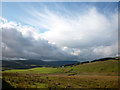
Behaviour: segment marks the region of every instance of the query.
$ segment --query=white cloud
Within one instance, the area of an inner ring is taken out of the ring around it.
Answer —
[[[61,48],[63,49],[62,50],[68,53],[69,54],[76,56],[77,56],[81,53],[80,49],[74,48],[69,48],[65,46]]]
[[[72,48],[85,48],[92,47],[98,45],[96,46],[107,44],[107,45],[112,43],[116,40],[117,36],[116,36],[118,28],[117,29],[118,25],[117,21],[118,21],[117,17],[117,13],[112,13],[108,16],[106,16],[103,14],[99,13],[95,7],[91,7],[86,13],[82,14],[81,13],[76,16],[73,18],[70,17],[69,14],[65,16],[64,15],[62,16],[53,12],[50,12],[48,8],[45,13],[41,13],[36,11],[33,11],[29,14],[31,14],[37,18],[39,19],[37,20],[33,20],[29,19],[33,22],[38,24],[39,26],[44,28],[48,30],[43,33],[41,33],[41,37],[48,40],[49,42],[53,42],[57,44],[55,45],[62,46],[62,47],[65,46]],[[28,22],[30,22],[29,20],[28,18]],[[110,38],[113,37],[112,39]],[[99,39],[99,43],[98,41]],[[74,16],[74,13],[73,14]]]
[[[33,16],[33,20],[32,18],[25,18],[24,23],[31,25],[31,26],[30,26],[24,25],[19,24],[11,21],[9,22],[1,17],[2,22],[0,22],[1,27],[0,28],[3,28],[3,53],[4,57],[13,57],[34,58],[55,59],[61,60],[84,59],[93,59],[98,57],[115,56],[117,53],[117,47],[118,47],[116,43],[118,42],[117,36],[118,30],[118,23],[117,12],[115,13],[110,13],[109,17],[99,12],[98,11],[95,7],[91,7],[90,9],[83,14],[79,13],[75,14],[66,10],[66,12],[69,14],[63,15],[53,12],[46,8],[44,13],[42,13],[38,11],[33,9],[34,10],[29,11],[29,14]],[[32,26],[38,26],[41,28],[40,29],[33,27]],[[41,31],[42,29],[46,29],[45,30],[42,34]],[[70,17],[72,13],[73,17]]]
[[[93,52],[97,55],[103,57],[103,56],[106,57],[113,56],[117,56],[118,52],[118,43],[115,44],[110,46],[100,46],[96,48],[94,48]]]

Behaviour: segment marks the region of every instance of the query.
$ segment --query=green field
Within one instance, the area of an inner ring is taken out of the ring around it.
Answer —
[[[28,69],[23,69],[7,70],[3,71],[3,80],[11,86],[15,88],[118,88],[118,60],[106,60],[108,61],[103,61],[88,63],[78,65],[74,65],[65,67],[51,68],[53,67],[43,67]],[[4,88],[4,83],[3,86]]]
[[[7,73],[16,73],[14,72],[21,73],[69,73],[84,74],[88,74],[86,73],[90,74],[94,73],[99,74],[103,74],[114,75],[118,75],[118,61],[116,60],[108,60],[110,61],[105,61],[97,62],[82,64],[74,66],[60,67],[56,68],[48,67],[43,67],[28,69],[21,69],[9,70],[5,70],[4,73],[6,72]]]

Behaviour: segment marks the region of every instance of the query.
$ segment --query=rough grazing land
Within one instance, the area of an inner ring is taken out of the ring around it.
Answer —
[[[3,78],[2,76],[3,82],[3,88],[7,88],[6,84],[10,84],[8,86],[12,88],[48,88],[48,89],[53,88],[118,88],[118,61],[116,60],[109,60],[107,61],[95,62],[83,64],[70,66],[66,67],[60,67],[56,68],[48,67],[44,67],[28,69],[13,70],[9,70],[3,71]]]

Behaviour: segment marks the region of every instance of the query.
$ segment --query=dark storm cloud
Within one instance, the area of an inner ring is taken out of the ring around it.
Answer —
[[[56,59],[60,60],[67,59],[73,58],[72,57],[59,49],[59,48],[52,44],[49,44],[47,40],[41,39],[35,40],[35,39],[31,37],[27,38],[29,37],[24,37],[21,32],[18,31],[14,28],[2,28],[2,49],[3,57],[22,57],[28,59],[32,59],[30,58],[35,59]]]

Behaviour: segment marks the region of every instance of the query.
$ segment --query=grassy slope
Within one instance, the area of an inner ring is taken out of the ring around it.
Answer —
[[[44,67],[28,69],[12,70],[5,70],[3,73],[3,80],[10,84],[11,86],[21,88],[117,88],[118,86],[118,75],[117,77],[118,69],[118,61],[116,60],[107,60],[109,61],[104,61],[88,63],[75,66],[70,66],[62,68],[56,68]],[[78,75],[73,76],[69,76],[70,73],[75,73]],[[88,74],[86,75],[81,75],[83,74]],[[94,74],[95,75],[90,75],[90,74]],[[100,74],[102,73],[103,75]],[[106,73],[108,74],[105,74]]]
[[[22,69],[18,70],[20,69],[12,70],[7,70],[3,72],[13,72],[28,73],[71,73],[82,74],[89,73],[87,74],[92,73],[107,73],[108,75],[111,74],[116,74],[117,76],[118,70],[118,61],[116,60],[109,60],[107,61],[94,62],[90,63],[82,64],[75,66],[70,66],[62,68],[61,67],[57,68],[43,67],[28,69]]]
[[[69,71],[75,73],[82,74],[85,73],[83,74],[88,73],[94,73],[92,74],[99,73],[104,73],[105,75],[105,73],[109,75],[112,74],[110,75],[114,74],[113,75],[115,74],[118,75],[118,61],[116,60],[111,60],[107,61],[103,61],[90,63],[89,63],[81,65],[79,65],[71,67],[70,66],[66,68],[69,69],[68,73]]]
[[[48,66],[51,67],[49,66],[53,67],[57,67],[62,65],[69,64],[78,63],[78,61],[50,61],[50,62],[39,60],[2,60],[2,70],[18,69],[28,69],[38,67],[44,67],[42,66],[46,67]]]

